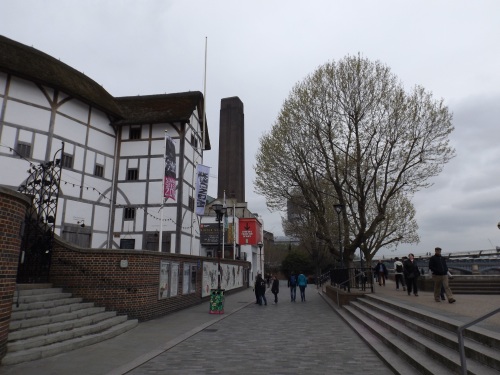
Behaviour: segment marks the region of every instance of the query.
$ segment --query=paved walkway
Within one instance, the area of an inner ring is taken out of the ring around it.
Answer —
[[[323,299],[313,284],[306,289],[306,302],[290,302],[288,289],[282,281],[279,304],[272,304],[272,294],[268,292],[268,306],[257,306],[252,288],[226,296],[225,315],[212,315],[208,313],[208,302],[150,321],[141,323],[131,331],[104,342],[49,358],[17,365],[0,367],[0,375],[113,375],[130,374],[135,375],[150,374],[304,374],[352,374],[381,372],[388,373],[389,369],[339,317]],[[419,297],[407,296],[406,292],[395,290],[394,282],[388,281],[386,288],[376,285],[375,293],[408,304],[466,321],[500,307],[500,296],[475,296],[457,295],[455,304],[435,303],[430,292],[419,292]],[[500,331],[500,313],[484,323]]]

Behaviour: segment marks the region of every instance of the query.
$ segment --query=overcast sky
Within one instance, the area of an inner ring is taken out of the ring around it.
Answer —
[[[212,150],[205,153],[204,163],[212,168],[209,192],[214,197],[217,191],[218,137],[220,102],[222,98],[237,96],[244,102],[245,128],[246,199],[250,210],[264,217],[265,230],[282,235],[280,213],[269,213],[264,199],[253,192],[254,166],[259,137],[270,130],[284,101],[295,84],[326,62],[357,54],[387,64],[409,90],[416,84],[422,85],[438,99],[443,99],[453,113],[455,130],[450,138],[458,154],[433,181],[434,186],[414,196],[421,243],[415,246],[400,245],[396,250],[385,250],[380,253],[390,257],[409,253],[423,254],[440,245],[445,253],[500,247],[500,211],[500,1],[428,0],[409,1],[265,0],[240,1],[234,0],[107,0],[3,0],[0,15],[0,34],[40,50],[83,72],[101,85],[113,96],[144,95],[204,90],[205,41],[207,40],[207,75],[206,80],[207,116]]]

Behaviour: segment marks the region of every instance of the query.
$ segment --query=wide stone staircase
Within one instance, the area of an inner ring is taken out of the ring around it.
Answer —
[[[91,302],[83,302],[81,298],[73,297],[71,293],[66,293],[60,288],[54,288],[49,284],[35,285],[19,289],[14,296],[13,306],[7,346],[7,354],[2,360],[2,365],[9,365],[44,358],[100,342],[121,334],[133,328],[138,324],[138,320],[130,320],[124,315],[119,315],[112,311],[105,311],[105,307],[97,307]]]
[[[416,307],[407,305],[368,293],[363,297],[351,302],[341,308],[332,305],[340,315],[358,334],[387,364],[397,374],[461,374],[462,369],[458,342],[457,329],[463,322],[447,318]],[[476,325],[464,330],[464,342],[468,374],[486,375],[491,374],[500,374],[500,333],[490,330],[485,326],[480,327]]]

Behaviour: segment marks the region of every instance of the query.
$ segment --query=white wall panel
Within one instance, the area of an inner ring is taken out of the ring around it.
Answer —
[[[92,151],[88,151],[86,152],[85,169],[85,173],[89,174],[93,174],[94,173],[94,169],[96,157],[96,153]]]
[[[88,147],[96,149],[106,154],[113,155],[115,150],[115,140],[114,136],[107,135],[94,129],[89,129]]]
[[[119,168],[118,179],[120,180],[124,180],[126,175],[127,165],[127,161],[126,159],[123,159],[119,160]]]
[[[29,175],[27,171],[28,171],[29,167],[29,163],[25,160],[20,158],[2,158],[1,160],[0,167],[2,172],[0,174],[0,184],[4,185],[17,187],[27,179]]]
[[[145,200],[146,183],[140,182],[134,182],[132,183],[120,183],[119,186],[123,193],[127,198],[131,204],[138,205],[143,205]],[[121,200],[123,198],[120,198],[120,202],[117,201],[117,204],[126,204],[126,202]]]
[[[108,229],[109,217],[109,209],[106,207],[96,206],[95,209],[93,221],[93,225],[94,229],[97,229],[101,231],[107,231]]]
[[[74,200],[70,199],[66,199],[65,222],[67,223],[76,224],[77,221],[84,220],[86,226],[90,226],[92,223],[92,205]]]
[[[82,144],[85,144],[86,136],[86,131],[87,129],[85,125],[79,123],[58,114],[56,115],[55,128],[55,133],[61,136]]]
[[[141,155],[147,155],[148,153],[148,146],[149,142],[147,141],[131,141],[129,142],[123,142],[121,145],[121,156],[123,157]]]
[[[39,160],[44,160],[45,156],[46,149],[47,149],[48,138],[45,134],[36,133],[35,136],[34,146],[33,148],[32,157]]]
[[[110,123],[108,116],[101,111],[95,108],[92,108],[91,115],[91,126],[103,131],[110,135],[114,136],[114,130]]]
[[[163,158],[151,158],[150,161],[150,165],[149,178],[152,179],[162,179],[164,175],[165,166]]]
[[[110,157],[106,157],[105,159],[105,163],[104,176],[106,179],[111,179],[113,178],[114,164],[114,159]]]
[[[141,180],[145,180],[147,179],[148,165],[148,160],[144,158],[142,158],[140,159],[139,172],[139,179]]]
[[[89,113],[89,106],[82,102],[75,99],[72,99],[59,106],[57,112],[65,114],[70,117],[78,120],[86,124],[88,123]]]
[[[41,131],[49,131],[50,115],[50,111],[27,105],[9,100],[7,103],[5,115],[5,122],[8,122],[19,125],[28,126]]]
[[[15,146],[17,134],[17,130],[16,128],[5,125],[4,124],[1,134],[0,142],[2,145],[14,148]],[[6,153],[15,154],[11,151],[2,147],[2,153]]]
[[[151,141],[151,155],[162,155],[162,157],[165,153],[165,143],[163,139],[161,140],[155,140]]]
[[[10,84],[9,91],[9,97],[18,99],[35,104],[46,107],[50,106],[45,96],[41,90],[33,83],[16,77],[12,77]]]
[[[82,147],[76,146],[74,156],[74,162],[73,169],[80,171],[83,171],[83,167],[85,151],[84,150]]]
[[[155,182],[151,182],[149,183],[148,196],[148,204],[158,204],[161,202],[162,192],[162,182],[160,181],[156,182],[155,180]]]

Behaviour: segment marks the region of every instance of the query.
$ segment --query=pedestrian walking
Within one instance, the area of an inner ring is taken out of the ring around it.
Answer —
[[[429,269],[431,270],[434,283],[434,298],[436,302],[440,302],[441,287],[443,287],[447,298],[449,303],[453,303],[457,301],[453,297],[453,293],[449,287],[448,278],[448,268],[445,259],[441,255],[442,250],[439,246],[435,248],[435,253],[429,260]]]
[[[257,277],[257,283],[256,290],[258,291],[259,305],[262,305],[264,302],[264,305],[267,305],[267,300],[265,296],[266,286],[266,282],[262,277],[260,274]]]
[[[255,278],[254,284],[254,288],[253,290],[255,294],[256,300],[256,304],[260,303],[259,302],[259,294],[257,285],[260,274],[259,272]]]
[[[296,298],[296,297],[297,277],[293,271],[292,271],[291,275],[288,280],[288,286],[290,289],[291,302],[295,302]]]
[[[400,261],[398,257],[395,257],[394,268],[395,277],[396,285],[396,289],[399,290],[399,289],[400,283],[404,292],[406,289],[404,279],[403,267],[403,263]]]
[[[379,260],[375,268],[375,274],[378,275],[378,282],[380,286],[385,286],[385,282],[388,272],[386,267],[382,260]]]
[[[300,291],[301,301],[304,302],[305,302],[305,289],[307,286],[307,278],[302,272],[298,277],[298,284]]]
[[[271,291],[274,295],[274,303],[277,304],[278,302],[279,285],[279,281],[275,275],[273,275],[272,278],[272,282]]]
[[[410,253],[408,257],[403,264],[403,270],[407,288],[407,292],[409,296],[413,292],[414,296],[418,296],[418,288],[417,284],[418,278],[420,274],[419,268],[414,258],[414,254]]]

